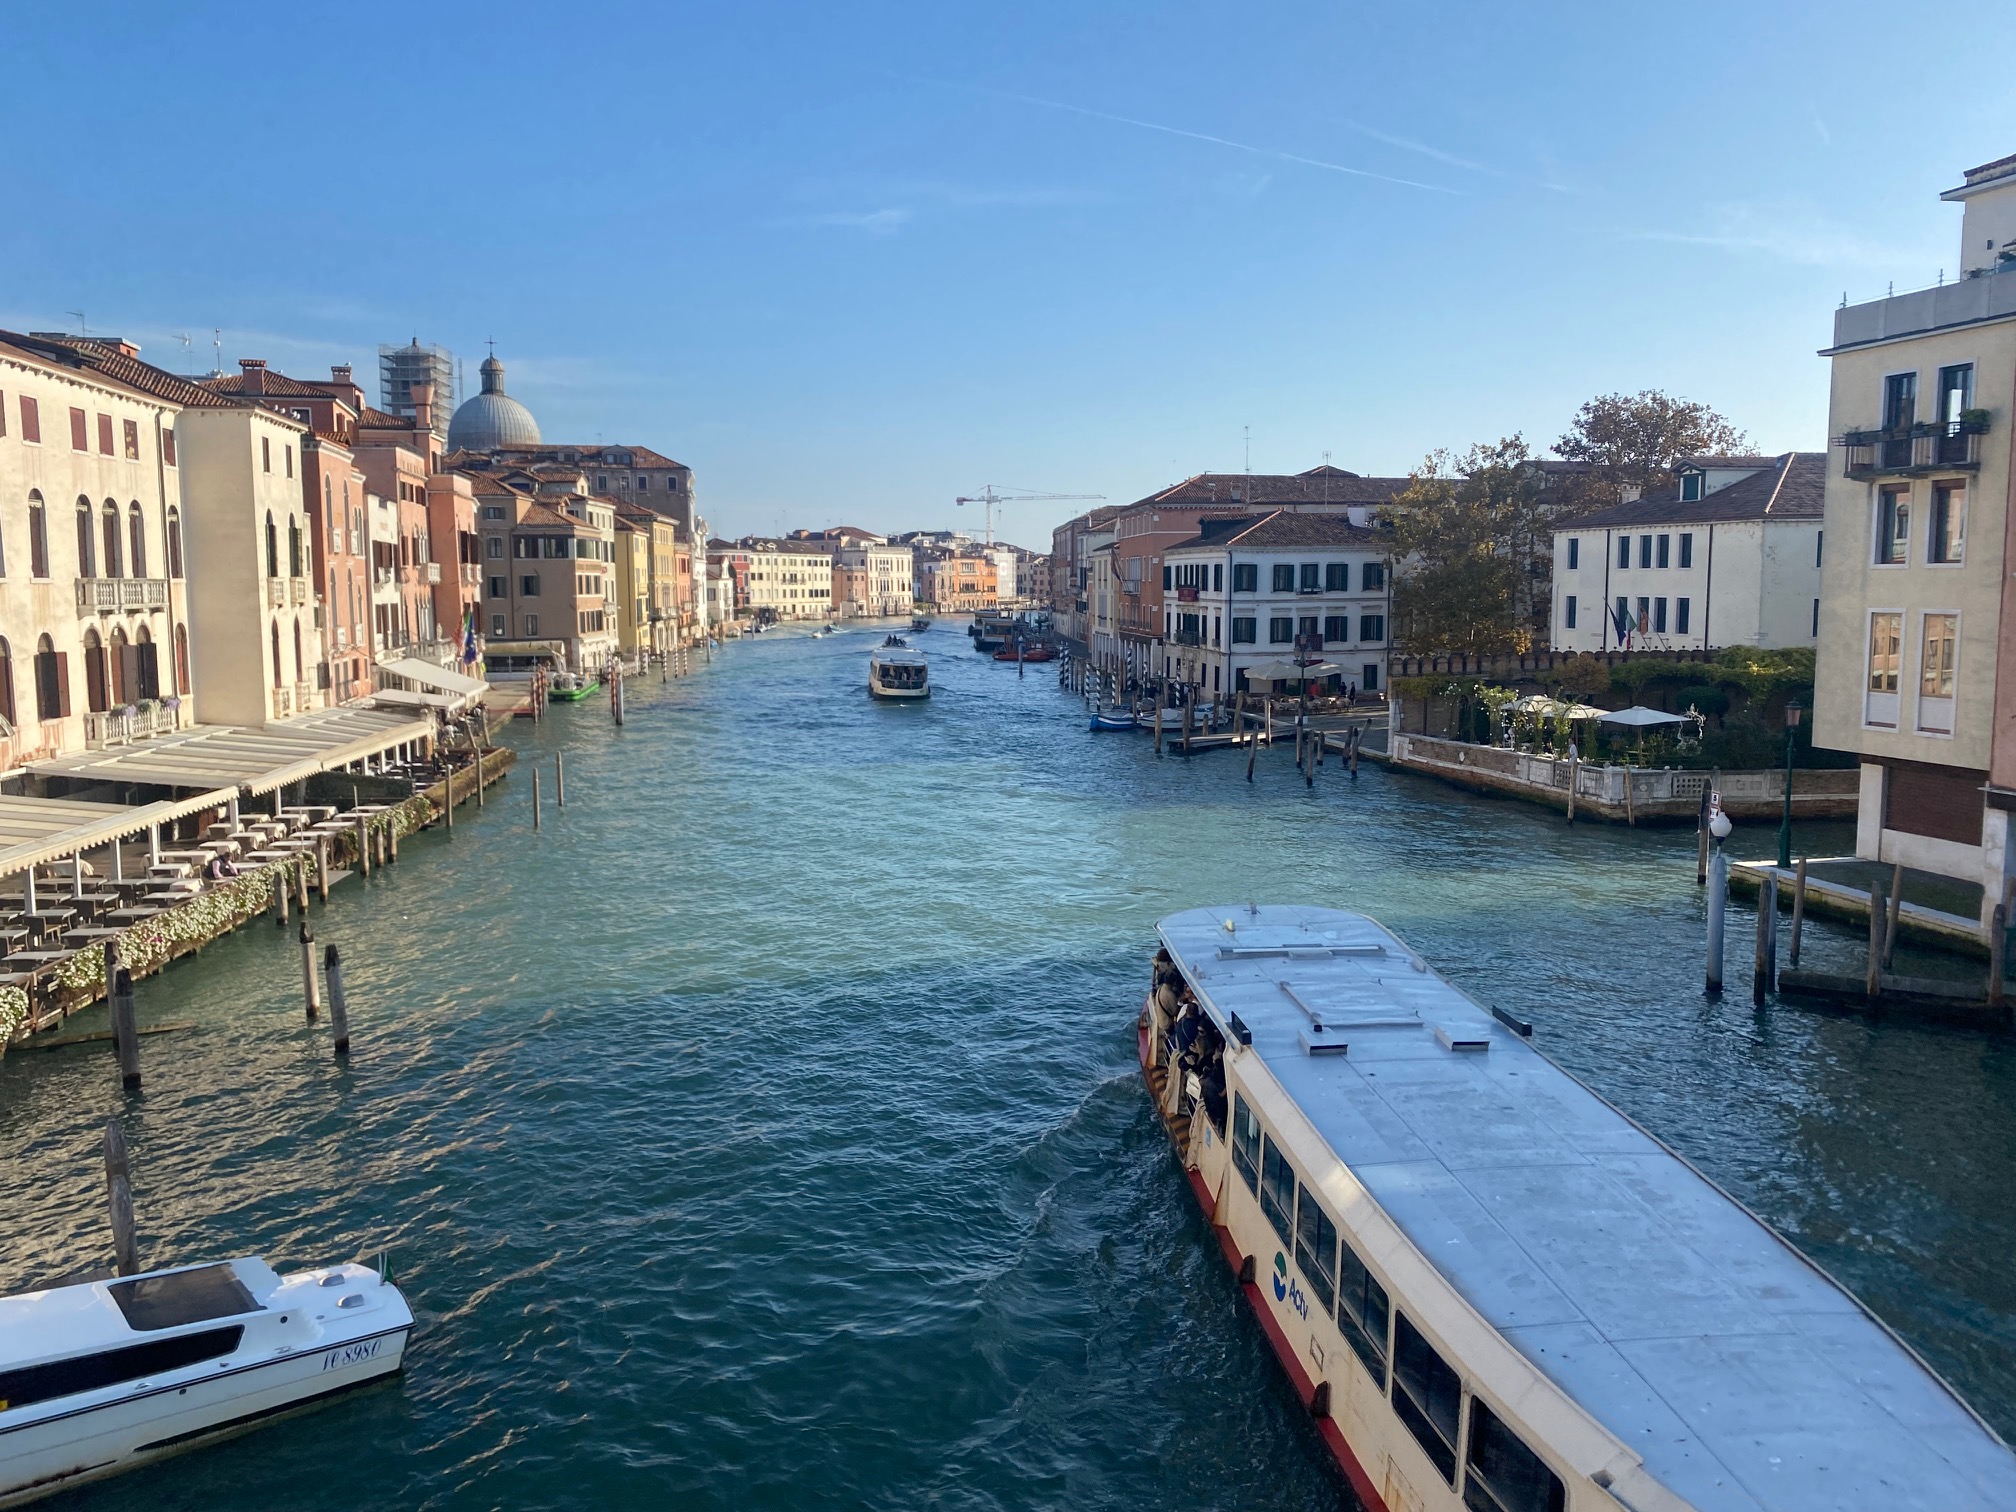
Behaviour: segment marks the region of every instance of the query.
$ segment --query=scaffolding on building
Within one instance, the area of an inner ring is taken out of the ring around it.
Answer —
[[[451,353],[439,345],[422,345],[416,337],[405,346],[379,345],[380,407],[391,414],[412,418],[417,412],[411,395],[415,383],[431,382],[434,386],[433,431],[445,439],[450,420],[458,404],[457,366]]]

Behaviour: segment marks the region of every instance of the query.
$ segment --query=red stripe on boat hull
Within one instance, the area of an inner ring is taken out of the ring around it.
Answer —
[[[1258,1285],[1241,1282],[1241,1290],[1305,1407],[1312,1401],[1316,1387]],[[1388,1507],[1333,1417],[1326,1416],[1317,1420],[1319,1434],[1368,1512],[1388,1512]],[[1185,1166],[1185,1175],[1225,1258],[1236,1276],[1245,1260],[1227,1228],[1215,1222],[1215,1199],[1198,1168]],[[1146,1029],[1141,1032],[1144,1073],[1147,1062]]]

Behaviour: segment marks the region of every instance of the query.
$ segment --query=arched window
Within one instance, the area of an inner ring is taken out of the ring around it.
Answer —
[[[295,679],[297,683],[305,681],[305,666],[303,652],[303,641],[301,624],[297,618],[293,626],[293,642],[295,673]]]
[[[45,634],[39,638],[35,666],[38,719],[52,720],[64,717],[69,713],[69,693],[66,654],[57,652],[49,635]]]
[[[120,509],[114,501],[108,499],[103,506],[103,555],[104,577],[115,578],[122,576],[121,558],[122,519]]]
[[[143,624],[137,628],[135,651],[136,684],[132,696],[141,699],[158,699],[162,696],[160,687],[157,649],[147,625]]]
[[[134,649],[129,643],[122,627],[116,626],[112,629],[107,652],[107,662],[110,706],[123,707],[134,702],[136,698],[137,672]]]
[[[4,637],[0,637],[0,718],[4,718],[11,734],[18,723],[11,646]]]
[[[187,630],[185,624],[177,624],[175,634],[175,657],[176,693],[187,693],[191,687]]]
[[[267,578],[275,578],[279,576],[278,565],[278,539],[276,526],[272,515],[269,510],[265,522],[266,572]]]
[[[96,628],[86,628],[83,641],[83,653],[87,691],[87,707],[90,712],[101,713],[107,711],[109,694],[105,651],[100,637]]]
[[[277,688],[283,684],[283,669],[281,657],[281,647],[277,621],[270,623],[272,679],[273,686]]]
[[[170,578],[177,579],[183,577],[180,509],[171,505],[167,513],[167,565]]]
[[[290,577],[297,578],[304,576],[301,527],[298,518],[290,514],[288,527]]]
[[[78,576],[88,578],[96,576],[95,563],[94,535],[95,529],[92,507],[88,499],[80,498],[78,502],[76,524],[76,536],[78,559]]]
[[[325,505],[325,527],[329,541],[328,549],[334,549],[333,538],[336,528],[336,519],[333,498],[333,480],[325,476],[324,483]]]
[[[129,565],[131,576],[142,579],[148,575],[146,543],[142,506],[136,501],[129,505],[129,532],[130,540]]]

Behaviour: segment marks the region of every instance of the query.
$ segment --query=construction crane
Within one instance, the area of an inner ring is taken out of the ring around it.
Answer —
[[[1103,500],[1104,495],[1073,495],[1015,490],[1003,494],[994,484],[984,485],[981,495],[957,497],[954,502],[959,505],[982,503],[985,522],[985,545],[993,546],[992,510],[998,503],[1013,502],[1075,500]]]

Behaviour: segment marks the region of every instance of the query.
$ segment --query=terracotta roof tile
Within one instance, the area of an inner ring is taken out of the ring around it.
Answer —
[[[1681,500],[1676,492],[1607,507],[1557,526],[1557,530],[1667,524],[1717,523],[1726,521],[1775,519],[1820,519],[1823,515],[1828,453],[1791,452],[1765,460],[1764,469],[1695,500]]]
[[[1198,547],[1221,547],[1235,544],[1242,547],[1375,547],[1382,544],[1382,537],[1373,530],[1353,525],[1345,515],[1297,513],[1279,509],[1253,518],[1203,521],[1198,536],[1167,549],[1172,551]]]
[[[19,334],[0,330],[0,341],[29,357],[83,369],[156,398],[190,408],[231,408],[237,402],[212,392],[188,378],[166,372],[106,344],[79,337]]]

